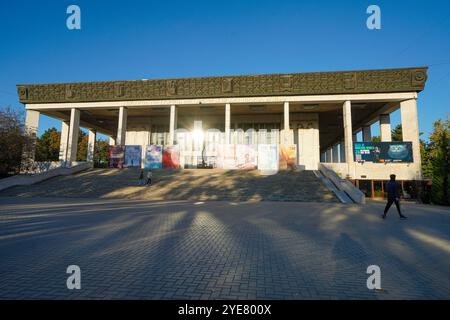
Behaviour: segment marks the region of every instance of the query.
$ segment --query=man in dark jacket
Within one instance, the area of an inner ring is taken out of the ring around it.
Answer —
[[[399,184],[395,181],[396,177],[393,173],[391,176],[390,174],[390,181],[386,184],[386,188],[385,189],[387,193],[388,199],[386,206],[384,210],[384,215],[383,213],[382,218],[385,219],[388,211],[392,204],[393,203],[395,203],[400,219],[406,219],[407,217],[402,214],[400,208],[399,200],[400,196],[400,188]]]

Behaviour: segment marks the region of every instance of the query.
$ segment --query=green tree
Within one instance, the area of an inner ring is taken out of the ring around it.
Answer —
[[[399,141],[403,141],[402,132],[402,125],[400,124],[398,124],[395,128],[391,130],[392,137],[392,141],[398,142]]]
[[[0,176],[3,177],[12,174],[16,174],[20,171],[22,155],[23,150],[32,150],[32,143],[35,136],[25,131],[24,116],[23,112],[13,109],[10,107],[0,108]]]
[[[109,144],[107,141],[101,140],[96,141],[94,156],[94,166],[97,167],[108,167],[109,161]]]
[[[448,116],[444,122],[440,119],[433,124],[434,129],[432,134],[430,136],[430,142],[428,148],[428,156],[429,166],[427,169],[431,171],[432,173],[431,201],[436,204],[449,205],[450,203],[448,188],[449,190],[450,174],[450,120]]]
[[[77,158],[76,156],[77,161],[86,161],[87,157],[88,139],[88,135],[84,132],[80,130],[78,135],[78,139]]]
[[[61,134],[56,128],[52,127],[52,128],[48,129],[42,134],[40,138],[37,139],[36,152],[35,161],[58,161],[59,159],[60,144]]]
[[[380,136],[372,136],[372,142],[381,142],[381,140]]]

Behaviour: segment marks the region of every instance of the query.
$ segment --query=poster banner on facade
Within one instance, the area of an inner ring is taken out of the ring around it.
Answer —
[[[109,149],[109,167],[112,168],[123,168],[124,162],[124,156],[125,152],[124,150],[124,146],[110,146]]]
[[[179,169],[180,167],[180,150],[178,145],[173,145],[169,146],[164,146],[163,151],[162,160],[162,164],[163,168]]]
[[[278,171],[279,161],[278,144],[258,144],[258,169],[263,173],[275,173]]]
[[[255,146],[256,145],[252,145],[238,144],[240,145],[236,145],[236,167],[237,169],[246,170],[252,170],[257,168],[257,150]]]
[[[129,145],[125,146],[125,166],[128,167],[139,167],[141,166],[142,148],[140,145]]]
[[[217,167],[228,170],[232,170],[237,168],[236,165],[236,145],[234,144],[224,144],[219,146],[218,151]]]
[[[162,149],[163,149],[162,145],[148,145],[146,146],[145,155],[145,160],[144,167],[147,169],[158,169],[162,168]]]
[[[291,169],[291,170],[295,169],[295,168],[297,161],[297,146],[294,144],[290,145],[279,145],[279,169],[282,170]]]
[[[412,142],[354,142],[354,157],[355,161],[365,161],[377,163],[394,162],[413,162],[412,147]]]

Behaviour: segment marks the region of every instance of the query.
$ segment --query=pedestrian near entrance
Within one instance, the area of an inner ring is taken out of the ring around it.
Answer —
[[[386,184],[387,198],[388,198],[386,206],[384,210],[384,214],[382,216],[383,219],[385,219],[388,211],[392,204],[394,203],[397,209],[400,219],[406,219],[408,218],[401,213],[401,212],[399,200],[400,198],[400,186],[396,181],[396,175],[392,174],[391,176],[390,174],[390,181]]]
[[[147,173],[147,183],[146,181],[147,186],[151,185],[152,181],[152,172],[150,168]]]
[[[141,169],[139,177],[139,182],[138,182],[140,186],[144,185],[144,170]]]

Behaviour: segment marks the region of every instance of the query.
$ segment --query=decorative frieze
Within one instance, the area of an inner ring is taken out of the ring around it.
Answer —
[[[60,84],[17,85],[19,100],[23,103],[49,103],[74,102],[116,101],[135,100],[150,100],[195,98],[230,97],[273,96],[278,95],[310,95],[364,93],[415,92],[423,90],[427,77],[427,67],[417,68],[389,69],[359,71],[277,74],[212,77],[169,79],[154,79],[130,81],[92,82]]]

